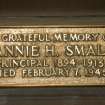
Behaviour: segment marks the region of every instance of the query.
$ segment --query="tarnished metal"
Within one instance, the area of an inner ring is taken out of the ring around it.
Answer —
[[[99,27],[93,28],[94,27],[88,28],[82,28],[84,27],[79,28],[73,27],[75,28],[65,27],[10,27],[6,28],[6,27],[2,28],[1,26],[0,31],[0,86],[68,86],[89,85],[104,85],[105,83],[105,28],[97,28]]]

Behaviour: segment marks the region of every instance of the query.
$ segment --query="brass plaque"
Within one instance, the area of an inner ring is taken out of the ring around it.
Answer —
[[[6,27],[1,27],[0,30],[0,86],[54,86],[75,86],[80,85],[78,86],[85,85],[104,85],[105,83],[105,28],[92,28],[94,27],[88,28],[79,28],[73,27],[75,28],[67,27]]]

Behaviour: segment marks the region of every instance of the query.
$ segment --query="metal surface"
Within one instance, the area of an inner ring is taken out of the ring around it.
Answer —
[[[28,27],[11,27],[5,28],[7,27],[1,27],[0,30],[0,68],[1,66],[0,73],[0,86],[62,86],[93,85],[104,85],[105,83],[105,57],[104,59],[105,53],[104,47],[105,39],[105,28],[101,28],[95,27],[97,28],[90,27],[92,28],[80,27],[82,28],[77,27],[71,28],[73,27],[41,27],[33,26],[35,27],[30,27],[26,26]]]

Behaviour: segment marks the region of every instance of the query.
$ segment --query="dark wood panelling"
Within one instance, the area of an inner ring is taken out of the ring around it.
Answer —
[[[105,87],[51,87],[39,87],[35,88],[4,88],[0,89],[0,105],[31,105],[105,105]]]
[[[85,15],[90,14],[96,14],[101,15],[99,14],[104,14],[105,8],[104,3],[105,5],[105,0],[0,0],[0,16],[38,16],[36,15],[45,16],[58,16],[71,15],[69,16],[76,14],[81,14]]]

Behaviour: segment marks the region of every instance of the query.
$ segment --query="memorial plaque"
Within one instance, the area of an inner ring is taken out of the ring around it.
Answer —
[[[40,27],[34,26],[32,27],[0,27],[0,86],[54,86],[68,86],[99,85],[104,85],[105,83],[105,28],[91,27],[67,27],[55,27],[57,26],[51,27],[52,26],[44,27]]]

